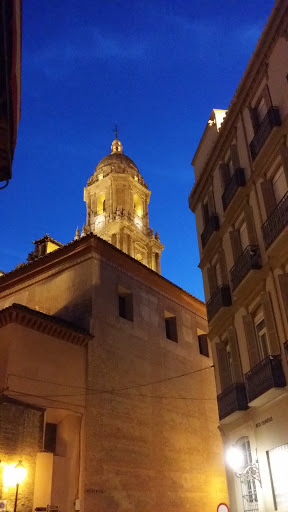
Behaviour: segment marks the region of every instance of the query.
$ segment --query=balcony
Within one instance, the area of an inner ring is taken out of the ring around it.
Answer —
[[[222,420],[226,418],[234,413],[238,411],[244,411],[248,409],[246,390],[244,383],[235,383],[225,389],[222,393],[217,396],[218,407],[219,413],[219,419]]]
[[[232,200],[238,189],[238,188],[242,187],[246,185],[245,173],[243,168],[237,168],[233,174],[223,193],[222,198],[222,202],[224,211],[225,211]]]
[[[230,272],[232,291],[234,291],[248,274],[252,270],[259,270],[262,266],[261,260],[261,256],[259,248],[257,245],[249,245],[243,252],[234,265],[231,269]]]
[[[202,246],[203,250],[212,235],[214,231],[218,231],[219,229],[219,218],[217,214],[212,214],[209,218],[208,222],[207,222],[201,235]]]
[[[273,128],[281,125],[281,121],[278,107],[271,106],[268,110],[258,129],[257,133],[255,135],[250,144],[250,151],[252,159],[255,160],[255,159],[265,143]]]
[[[230,287],[226,285],[220,285],[213,294],[206,304],[208,321],[209,323],[216,314],[222,307],[229,307],[231,304],[231,296]]]
[[[265,245],[265,248],[268,249],[288,224],[288,192],[287,192],[270,215],[265,222],[262,227],[262,232]]]
[[[245,382],[247,393],[249,403],[268,392],[274,388],[282,388],[286,386],[286,381],[282,366],[280,355],[270,355],[265,358],[248,372],[245,375]]]

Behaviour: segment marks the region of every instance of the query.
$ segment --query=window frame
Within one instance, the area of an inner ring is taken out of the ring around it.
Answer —
[[[173,314],[167,311],[164,311],[165,329],[166,339],[168,339],[173,342],[178,343],[178,337],[177,320],[176,315]]]

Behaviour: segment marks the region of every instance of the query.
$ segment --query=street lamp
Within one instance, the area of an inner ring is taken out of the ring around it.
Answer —
[[[18,497],[19,485],[22,484],[27,475],[27,471],[23,464],[20,459],[16,465],[4,464],[0,460],[0,462],[3,467],[3,488],[7,488],[16,486],[16,490],[14,506],[14,512],[18,511],[17,510],[17,505]]]
[[[17,465],[14,468],[15,481],[16,485],[16,490],[14,506],[14,512],[18,511],[17,510],[17,505],[18,495],[19,485],[22,484],[27,475],[27,471],[23,465],[22,461],[20,460],[19,460]]]
[[[234,445],[227,450],[226,455],[226,460],[228,464],[234,472],[238,478],[243,478],[246,480],[257,480],[262,487],[260,475],[259,471],[258,460],[252,463],[252,462],[245,467],[245,463],[243,450],[238,446]]]

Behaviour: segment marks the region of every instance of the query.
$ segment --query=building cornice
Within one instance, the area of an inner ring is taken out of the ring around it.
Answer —
[[[90,339],[92,339],[92,335],[87,331],[63,319],[49,315],[27,307],[23,305],[15,303],[0,311],[0,329],[11,323],[20,325],[28,328],[70,343],[83,346],[87,344]]]

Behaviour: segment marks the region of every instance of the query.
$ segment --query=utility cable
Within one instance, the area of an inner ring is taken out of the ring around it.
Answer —
[[[164,399],[182,400],[201,401],[215,401],[217,397],[211,398],[189,397],[164,396],[160,395],[135,394],[127,393],[123,393],[111,392],[107,391],[104,393],[113,396],[123,396],[151,398]],[[57,397],[58,396],[62,397],[62,395],[52,395],[48,396],[44,395],[36,395],[14,390],[9,390],[9,393],[14,393],[14,396],[19,396],[17,395],[26,396],[47,400],[54,402],[63,403],[67,405],[73,405],[76,407],[83,407],[83,405],[77,404],[71,403],[73,402],[68,402],[61,400],[52,399],[51,396]],[[68,395],[71,397],[75,396],[76,397],[80,395]]]
[[[141,387],[145,387],[157,384],[166,382],[187,376],[195,374],[201,372],[205,370],[214,368],[214,364],[210,366],[206,367],[196,370],[159,380],[148,383],[137,384],[137,385],[115,389],[106,390],[94,388],[87,388],[79,386],[59,383],[43,379],[37,379],[32,377],[28,377],[10,373],[7,375],[14,377],[39,382],[71,388],[81,389],[87,392],[96,393],[116,393],[122,391],[126,391],[134,389]],[[64,395],[54,395],[57,396],[76,396],[68,394],[68,395],[62,394]]]

